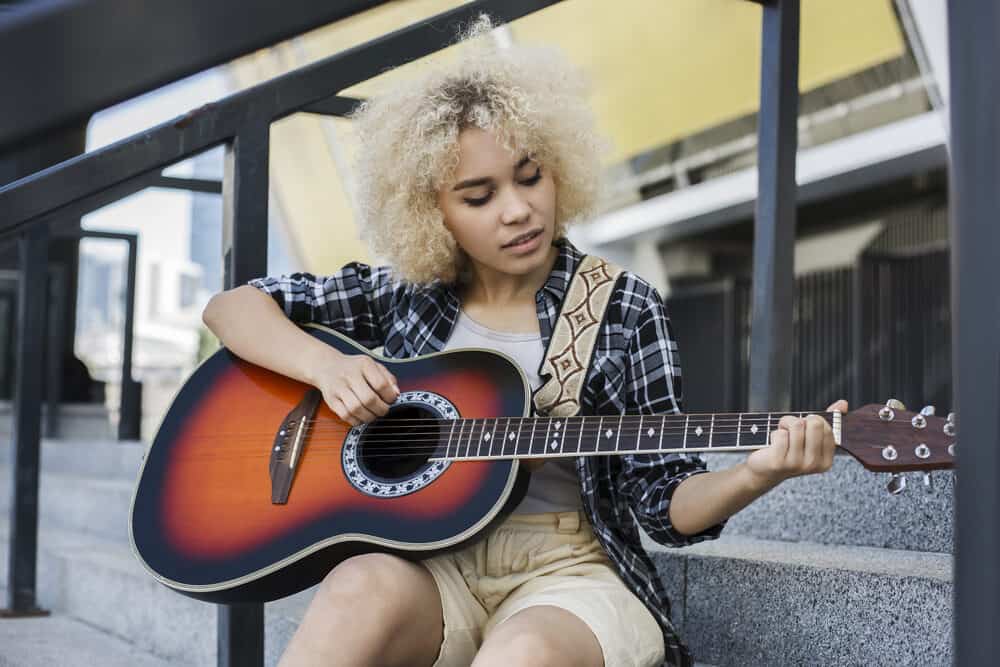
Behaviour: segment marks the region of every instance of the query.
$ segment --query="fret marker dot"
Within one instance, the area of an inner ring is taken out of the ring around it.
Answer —
[[[550,445],[550,446],[553,450],[557,448],[558,446],[558,442],[555,440],[553,440]]]
[[[484,440],[489,441],[491,437],[491,435],[490,433],[486,433],[483,437],[484,437]]]
[[[612,437],[613,433],[614,432],[610,429],[608,429],[605,434],[608,438]]]
[[[698,426],[695,431],[695,432],[697,436],[701,436],[703,434],[703,430],[701,426]]]
[[[759,430],[757,425],[755,424],[750,428],[751,433],[756,434],[758,431]]]
[[[515,435],[514,433],[510,433],[508,436],[508,439],[512,441],[515,439]]]
[[[557,430],[559,430],[561,426],[561,423],[557,421],[557,422],[554,423],[554,428]]]
[[[653,437],[655,433],[654,429],[653,428],[649,428],[647,432],[647,433],[649,437]]]

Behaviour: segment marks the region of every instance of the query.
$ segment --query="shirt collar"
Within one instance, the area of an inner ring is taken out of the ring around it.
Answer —
[[[537,295],[541,296],[542,292],[548,293],[554,300],[556,304],[561,304],[568,290],[570,282],[575,271],[584,256],[567,238],[560,238],[553,243],[559,251],[551,272]]]

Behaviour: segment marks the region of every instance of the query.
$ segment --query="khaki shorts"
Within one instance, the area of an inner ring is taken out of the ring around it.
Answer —
[[[428,559],[422,563],[433,576],[441,595],[444,620],[444,638],[435,667],[467,667],[492,629],[517,612],[535,605],[551,605],[568,611],[583,621],[595,635],[602,649],[606,667],[659,667],[665,658],[662,631],[647,608],[620,580],[581,512],[511,515],[484,539],[462,550]]]

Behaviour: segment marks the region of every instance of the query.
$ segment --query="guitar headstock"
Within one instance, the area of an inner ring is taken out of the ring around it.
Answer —
[[[866,468],[872,471],[896,473],[954,468],[957,430],[953,412],[946,418],[935,416],[933,407],[928,406],[919,412],[907,412],[898,401],[890,400],[886,405],[869,404],[848,413],[843,422],[841,446],[849,452]]]

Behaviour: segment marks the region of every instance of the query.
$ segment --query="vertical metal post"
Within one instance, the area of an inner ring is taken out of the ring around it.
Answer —
[[[223,228],[224,285],[227,290],[243,284],[248,280],[265,274],[267,269],[267,249],[269,145],[269,123],[265,119],[260,124],[244,128],[226,148],[223,188]],[[264,667],[264,609],[262,604],[239,604],[235,605],[220,605],[218,609],[217,660],[218,667]]]
[[[1000,560],[1000,421],[997,410],[1000,400],[1000,280],[997,259],[1000,255],[1000,228],[997,224],[997,213],[1000,209],[1000,139],[1000,68],[1000,6],[993,0],[948,0],[950,80],[950,183],[952,222],[952,311],[955,402],[958,414],[955,597],[955,664],[964,666],[993,665],[1000,650],[1000,636],[996,626],[1000,613],[1000,572],[995,566]]]
[[[19,240],[20,273],[17,328],[18,332],[14,395],[15,402],[13,440],[9,558],[6,608],[0,611],[0,616],[30,616],[48,614],[38,608],[36,602],[38,515],[42,386],[40,380],[44,375],[44,335],[47,300],[48,228],[42,223],[31,228]]]
[[[750,411],[785,410],[790,408],[792,314],[794,291],[794,249],[796,218],[796,189],[795,172],[797,141],[799,35],[799,0],[773,0],[763,4],[760,108],[758,115],[758,194],[755,219],[749,407]]]
[[[125,319],[123,333],[123,355],[120,404],[119,411],[118,440],[138,440],[141,436],[141,386],[132,379],[132,365],[134,330],[134,320],[138,240],[138,235],[129,235],[125,237],[128,246],[125,306]]]

